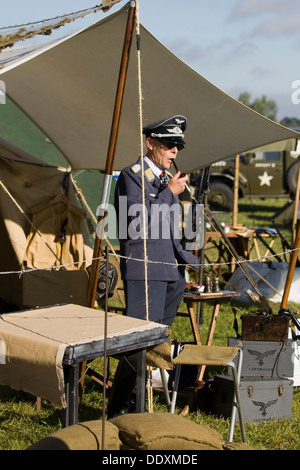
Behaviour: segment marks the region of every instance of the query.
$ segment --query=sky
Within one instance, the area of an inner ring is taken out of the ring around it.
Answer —
[[[276,102],[278,108],[277,119],[280,120],[287,116],[300,118],[300,72],[299,61],[300,39],[300,0],[139,0],[139,18],[142,25],[173,53],[199,74],[226,93],[237,99],[242,92],[249,92],[252,101],[264,95]],[[43,0],[16,0],[7,3],[2,0],[0,27],[37,21],[92,7],[100,4],[101,0],[94,4],[92,0],[54,0],[50,2]],[[89,14],[85,19],[78,20],[58,30],[45,40],[54,39],[70,34],[99,20],[122,7],[128,1],[121,1],[106,13],[101,12]],[[26,45],[28,41],[19,44]]]

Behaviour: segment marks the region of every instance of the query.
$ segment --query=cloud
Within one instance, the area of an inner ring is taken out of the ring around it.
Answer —
[[[263,79],[272,76],[272,73],[270,69],[267,69],[263,67],[254,67],[251,71],[250,69],[250,74],[253,78],[258,79]]]
[[[292,12],[299,9],[299,0],[240,0],[232,10],[230,14],[230,18],[235,19],[247,16],[258,16],[264,14],[278,15],[282,15],[282,13]]]
[[[295,14],[291,13],[284,17],[270,21],[266,21],[257,26],[253,31],[253,34],[258,35],[265,37],[269,37],[288,36],[298,35],[300,31],[299,24],[300,26],[300,12]]]
[[[300,33],[300,4],[299,0],[289,0],[288,2],[285,0],[240,0],[231,11],[229,16],[229,20],[242,21],[251,20],[251,24],[256,23],[256,26],[252,27],[251,31],[244,30],[244,35],[246,37],[257,36],[267,38],[282,37],[284,36],[289,37]]]
[[[217,63],[220,64],[236,63],[241,59],[247,58],[257,51],[257,47],[254,43],[248,39],[244,40],[240,38],[236,39],[229,37],[224,37],[217,41],[212,41],[204,46],[191,41],[185,37],[177,37],[172,40],[168,40],[166,44],[168,48],[184,61],[188,63],[192,66],[196,65],[197,67],[200,63],[208,65]]]
[[[249,55],[257,51],[257,47],[253,42],[247,41],[238,41],[236,45],[229,52],[228,56],[229,58],[238,60],[245,57],[249,58]]]

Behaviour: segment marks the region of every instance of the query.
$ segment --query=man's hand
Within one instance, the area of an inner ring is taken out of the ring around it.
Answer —
[[[185,188],[185,185],[188,180],[188,175],[187,175],[180,177],[181,175],[180,171],[178,171],[169,182],[168,187],[172,192],[175,196],[176,196],[183,192]]]

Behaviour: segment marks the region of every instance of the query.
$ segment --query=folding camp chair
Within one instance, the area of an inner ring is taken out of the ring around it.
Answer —
[[[230,367],[232,370],[234,389],[231,418],[228,442],[232,442],[236,417],[236,411],[237,409],[242,436],[243,443],[246,439],[240,400],[239,386],[241,373],[242,361],[242,350],[234,347],[206,346],[190,344],[186,344],[182,350],[172,362],[176,365],[176,369],[170,409],[170,413],[174,413],[176,402],[181,369],[181,365],[203,365],[226,366]],[[238,357],[237,366],[233,361],[234,357]]]

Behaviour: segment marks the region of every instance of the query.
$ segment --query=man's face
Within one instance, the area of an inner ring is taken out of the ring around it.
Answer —
[[[147,138],[146,141],[148,149],[148,153],[147,155],[159,168],[167,170],[171,167],[174,159],[175,161],[178,151],[177,145],[169,149],[170,144],[158,140],[153,138]]]

